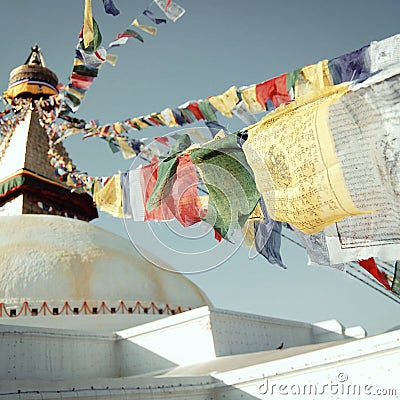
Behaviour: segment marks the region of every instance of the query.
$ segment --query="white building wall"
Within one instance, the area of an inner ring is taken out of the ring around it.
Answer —
[[[113,335],[103,336],[87,333],[78,333],[70,331],[51,330],[36,328],[5,326],[0,325],[0,352],[1,356],[0,369],[0,380],[13,380],[36,379],[45,380],[78,379],[94,377],[115,377],[118,373],[116,354],[114,350],[115,342]]]
[[[221,310],[216,310],[210,314],[216,356],[221,356],[248,353],[266,350],[271,350],[275,349],[283,343],[284,348],[314,343],[313,330],[313,325],[305,323],[236,312]],[[331,340],[337,340],[337,337]]]
[[[0,325],[0,381],[42,380],[49,382],[60,380],[64,381],[136,376],[170,369],[176,366],[185,366],[212,361],[224,356],[247,353],[251,355],[257,352],[274,349],[282,342],[288,351],[291,347],[320,342],[324,339],[335,340],[344,339],[343,328],[334,321],[324,324],[332,329],[326,336],[323,325],[318,327],[308,324],[209,308],[206,306],[163,319],[120,331],[115,334],[90,331],[65,330],[49,328]],[[77,322],[83,318],[104,318],[100,315],[91,316],[60,316],[60,320]]]

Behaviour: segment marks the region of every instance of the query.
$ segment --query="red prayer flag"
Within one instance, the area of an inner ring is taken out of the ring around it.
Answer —
[[[169,208],[165,202],[163,201],[160,206],[157,207],[150,212],[147,211],[146,207],[147,201],[153,191],[157,181],[158,173],[158,161],[157,157],[154,157],[150,164],[146,165],[141,168],[141,172],[140,179],[143,198],[144,210],[145,212],[144,221],[153,220],[170,220],[174,218],[174,216]]]
[[[221,242],[223,238],[221,234],[216,230],[214,228],[214,238],[219,242]]]
[[[360,260],[359,259],[358,264],[362,267],[378,280],[381,284],[385,286],[386,289],[391,290],[391,287],[388,281],[386,276],[383,272],[379,270],[375,262],[374,258],[370,258],[365,260]]]
[[[187,227],[201,221],[201,217],[204,217],[202,206],[198,193],[198,179],[195,166],[191,161],[189,153],[178,157],[178,163],[171,190],[165,201],[177,220],[185,227]]]
[[[168,137],[164,136],[162,137],[154,137],[154,139],[160,143],[161,143],[166,146],[169,147],[170,147],[169,144]]]
[[[74,87],[82,89],[86,89],[90,87],[94,80],[94,77],[87,76],[83,76],[73,72],[70,77],[71,85]]]
[[[193,102],[195,103],[190,103],[187,108],[191,111],[197,120],[204,120],[205,118],[202,113],[197,102]]]
[[[270,99],[276,108],[280,105],[290,103],[291,99],[287,90],[286,83],[286,77],[287,73],[280,76],[256,85],[256,94],[257,100],[265,109],[265,105],[268,99]]]

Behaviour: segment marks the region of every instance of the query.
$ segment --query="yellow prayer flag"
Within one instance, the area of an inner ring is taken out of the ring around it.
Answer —
[[[94,186],[93,200],[99,208],[99,209],[108,213],[115,217],[121,218],[123,217],[122,194],[122,190],[120,178],[120,174],[116,174],[108,181],[104,187],[99,190],[98,181]]]
[[[170,108],[163,110],[162,112],[162,116],[163,116],[167,126],[169,127],[178,126],[172,111]]]
[[[84,17],[83,36],[84,42],[84,46],[87,47],[94,39],[94,33],[93,20],[92,7],[91,0],[85,0]]]
[[[117,132],[119,134],[127,132],[127,131],[121,123],[122,122],[117,122],[112,125],[112,126],[116,133]]]
[[[233,86],[227,90],[227,91],[220,95],[210,97],[209,102],[219,111],[224,115],[228,117],[233,117],[231,112],[234,107],[238,103],[239,99],[237,95],[237,87]]]
[[[305,233],[310,234],[318,232],[327,226],[347,216],[363,214],[370,212],[356,208],[347,189],[342,169],[342,165],[336,154],[333,138],[329,125],[329,108],[348,91],[348,84],[341,84],[320,90],[317,96],[312,92],[298,100],[279,108],[265,116],[261,121],[248,128],[248,138],[243,147],[248,162],[254,173],[257,186],[265,201],[268,212],[272,219],[289,223]]]
[[[142,121],[138,118],[134,118],[130,120],[132,121],[132,122],[138,126],[139,126],[140,129],[144,129],[149,127],[149,125]]]
[[[107,53],[106,58],[106,60],[110,65],[115,66],[116,66],[117,60],[118,60],[118,56],[115,54],[111,54]]]
[[[145,25],[141,25],[136,18],[131,24],[144,31],[152,35],[156,35],[157,33],[157,28],[155,27]]]
[[[158,120],[164,125],[166,125],[166,122],[164,118],[161,114],[162,113],[152,113],[151,115],[150,113],[150,117],[152,117]]]
[[[241,95],[243,100],[246,105],[246,106],[250,113],[254,114],[259,113],[265,111],[265,107],[264,107],[258,102],[256,94],[256,85],[252,86],[242,90]]]
[[[317,92],[325,88],[325,87],[332,86],[333,82],[331,76],[328,65],[328,60],[324,60],[317,63],[318,64],[309,65],[301,69],[301,74],[297,80],[295,86],[295,95],[296,99],[307,94],[311,92]]]
[[[255,234],[254,221],[250,220],[247,220],[242,228],[242,232],[244,236],[244,246],[247,248],[255,248]]]
[[[127,159],[135,157],[136,155],[135,151],[134,151],[128,143],[126,138],[117,136],[115,139],[116,139],[119,145],[124,158]]]
[[[74,58],[73,65],[73,66],[77,66],[84,65],[83,61],[76,58]]]
[[[83,93],[70,86],[69,86],[66,91],[68,93],[70,93],[76,97],[80,100],[83,100],[85,96],[85,93]]]

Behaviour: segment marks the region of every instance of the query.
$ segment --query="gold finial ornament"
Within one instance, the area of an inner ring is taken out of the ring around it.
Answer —
[[[44,58],[38,45],[36,44],[31,48],[31,52],[25,63],[11,71],[9,81],[9,85],[7,90],[4,94],[4,97],[11,99],[18,97],[33,98],[47,97],[58,93],[57,89],[58,79],[57,75],[45,66]]]

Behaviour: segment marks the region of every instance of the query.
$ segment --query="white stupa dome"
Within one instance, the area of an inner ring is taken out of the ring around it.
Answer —
[[[4,311],[27,315],[26,309],[29,305],[29,313],[43,311],[43,303],[49,312],[64,313],[66,302],[71,314],[88,311],[91,313],[119,312],[123,306],[126,313],[157,314],[169,314],[210,304],[209,300],[199,288],[182,274],[168,271],[152,264],[139,254],[130,241],[96,226],[82,221],[55,216],[42,215],[1,216],[0,231],[0,300],[4,317]]]

